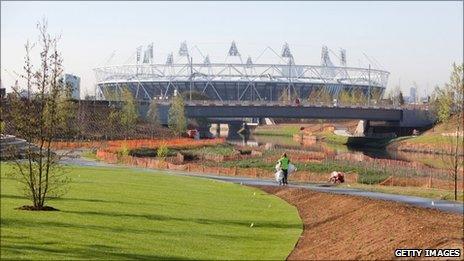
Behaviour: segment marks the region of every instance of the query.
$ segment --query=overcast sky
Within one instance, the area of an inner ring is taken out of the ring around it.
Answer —
[[[1,73],[2,85],[9,88],[15,80],[14,72],[21,72],[24,53],[24,42],[37,39],[36,22],[45,17],[48,21],[50,33],[61,35],[61,47],[66,71],[81,76],[81,87],[84,93],[93,93],[95,80],[92,69],[106,64],[113,51],[117,52],[110,64],[126,62],[134,53],[137,46],[154,43],[155,60],[163,64],[169,52],[177,52],[180,42],[185,40],[190,47],[197,46],[202,52],[210,55],[212,62],[223,62],[231,41],[236,40],[241,55],[256,58],[266,46],[270,46],[279,53],[284,42],[288,42],[297,64],[320,64],[321,46],[326,45],[335,52],[330,54],[335,65],[339,62],[335,55],[341,47],[347,50],[348,66],[368,66],[369,62],[363,53],[375,60],[386,70],[391,72],[388,87],[392,88],[400,82],[402,89],[408,93],[413,81],[419,85],[421,96],[428,87],[429,93],[436,84],[442,84],[448,80],[452,62],[463,63],[463,2],[266,2],[56,2],[9,2],[1,1]]]

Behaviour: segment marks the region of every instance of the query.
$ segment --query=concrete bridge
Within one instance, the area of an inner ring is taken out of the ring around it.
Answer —
[[[198,102],[186,102],[185,109],[187,117],[192,119],[199,118],[207,118],[209,123],[225,123],[229,121],[229,125],[236,125],[242,118],[288,118],[311,119],[344,119],[363,120],[367,123],[366,128],[376,125],[377,129],[387,128],[391,131],[399,132],[407,130],[428,128],[435,122],[435,118],[430,111],[423,109],[413,109],[389,107],[367,106],[345,106],[309,104],[297,104],[270,102],[232,102],[200,101]],[[167,124],[168,117],[169,103],[159,103],[159,110],[161,122]],[[375,122],[375,124],[371,126],[371,122]]]

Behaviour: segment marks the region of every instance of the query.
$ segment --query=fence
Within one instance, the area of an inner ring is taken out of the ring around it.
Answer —
[[[118,154],[105,150],[97,150],[96,157],[108,163],[120,163],[128,165],[146,168],[159,169],[179,170],[194,173],[200,173],[220,175],[231,176],[250,177],[259,178],[274,179],[274,170],[266,170],[258,168],[218,167],[205,166],[203,165],[193,163],[177,164],[162,160],[150,158],[142,158],[130,156],[118,156]],[[310,182],[327,182],[329,178],[328,174],[324,173],[315,173],[307,171],[298,171],[291,175],[291,179],[295,181]],[[346,175],[345,182],[350,183],[357,183],[358,175],[354,173]]]

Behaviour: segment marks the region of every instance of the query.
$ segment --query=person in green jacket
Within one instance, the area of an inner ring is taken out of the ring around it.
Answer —
[[[290,161],[285,152],[280,159],[279,158],[278,163],[280,163],[281,167],[282,170],[284,175],[283,180],[283,185],[288,185],[287,176],[288,178],[288,168]]]

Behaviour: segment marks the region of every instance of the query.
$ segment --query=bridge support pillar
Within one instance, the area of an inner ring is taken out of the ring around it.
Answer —
[[[215,129],[216,137],[220,137],[220,123],[217,123],[215,127]]]
[[[200,137],[201,138],[212,138],[213,136],[211,132],[210,131],[211,125],[210,123],[202,122],[203,123],[199,124],[198,129]]]
[[[372,130],[370,122],[371,121],[367,120],[365,122],[364,132],[364,136],[369,136],[373,134],[373,128]]]
[[[241,122],[231,122],[229,123],[228,124],[228,137],[233,137],[238,135],[240,130],[241,130],[243,126],[242,127],[243,123]]]

